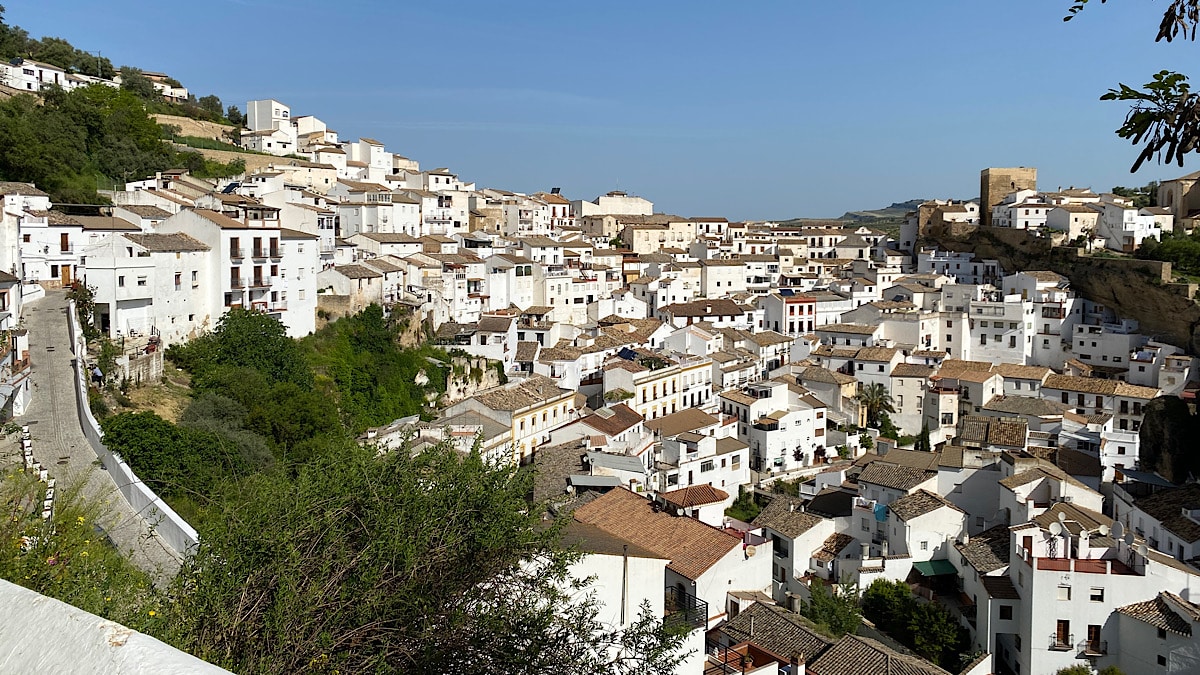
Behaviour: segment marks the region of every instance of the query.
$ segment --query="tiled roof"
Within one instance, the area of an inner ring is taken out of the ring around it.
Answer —
[[[159,207],[151,205],[119,205],[115,207],[130,212],[143,218],[158,219],[164,219],[170,216],[171,213]]]
[[[873,639],[851,634],[847,634],[831,647],[810,663],[806,670],[816,675],[951,675],[947,671],[914,655],[910,655],[899,652]]]
[[[752,522],[753,527],[767,527],[785,536],[793,539],[801,535],[821,522],[822,518],[803,511],[798,501],[784,496],[774,498]]]
[[[727,316],[739,316],[745,314],[748,309],[731,300],[725,299],[707,299],[684,303],[671,304],[658,310],[674,317]]]
[[[645,427],[650,430],[658,433],[665,438],[673,437],[685,432],[692,431],[717,424],[718,420],[711,415],[695,408],[688,408],[671,414],[646,422]]]
[[[1052,370],[1046,367],[1028,365],[1005,363],[1001,363],[994,366],[993,371],[998,373],[1004,378],[1042,380],[1049,375],[1053,374]]]
[[[482,332],[499,333],[507,332],[513,323],[513,318],[508,316],[496,316],[490,315],[488,316],[482,316],[477,323],[478,330]]]
[[[514,386],[494,389],[477,394],[473,397],[487,408],[494,410],[514,411],[560,398],[572,392],[559,388],[555,382],[549,378],[541,375],[534,375]]]
[[[1055,522],[1063,522],[1064,526],[1071,534],[1076,535],[1084,529],[1090,532],[1096,532],[1101,525],[1111,526],[1113,521],[1104,515],[1086,508],[1078,506],[1072,503],[1057,502],[1051,507],[1031,520],[1043,529],[1047,529]],[[1065,520],[1060,521],[1059,514],[1065,515]]]
[[[900,363],[895,366],[891,373],[891,377],[913,377],[927,379],[933,374],[935,369],[930,366],[916,364]]]
[[[383,274],[363,265],[353,264],[349,264],[335,267],[333,269],[347,278],[352,279],[380,278]]]
[[[1179,488],[1164,490],[1134,500],[1135,506],[1162,523],[1163,527],[1186,542],[1194,542],[1200,539],[1200,525],[1182,513],[1185,510],[1200,509],[1200,484],[1192,483]]]
[[[1161,593],[1153,599],[1143,602],[1136,603],[1116,608],[1116,612],[1147,623],[1155,627],[1188,637],[1192,636],[1191,622],[1178,614],[1163,596],[1165,594]]]
[[[517,362],[530,362],[536,359],[539,345],[539,343],[532,341],[518,341],[514,360]]]
[[[722,502],[729,498],[729,493],[707,484],[699,484],[659,494],[664,501],[680,507],[687,508]]]
[[[180,233],[174,234],[131,234],[123,235],[131,241],[152,252],[198,252],[211,250],[209,246],[185,234]]]
[[[822,332],[842,334],[869,335],[873,335],[879,330],[879,326],[864,325],[849,323],[838,323],[836,324],[828,324],[816,327],[815,331],[819,333]]]
[[[1011,579],[1007,574],[997,576],[984,576],[980,577],[980,581],[991,598],[1003,600],[1016,600],[1021,598]]]
[[[856,360],[865,361],[887,362],[892,360],[898,351],[896,348],[878,347],[864,347],[859,349],[855,357]]]
[[[798,377],[804,381],[808,381],[829,384],[846,385],[857,381],[854,377],[817,366],[810,366]]]
[[[821,562],[828,562],[833,560],[848,546],[854,541],[853,537],[847,534],[841,533],[835,533],[827,538],[822,545],[811,557]]]
[[[1117,380],[1106,380],[1088,377],[1052,374],[1043,382],[1043,388],[1083,393],[1107,395],[1111,396],[1115,394],[1117,386]]]
[[[955,378],[966,372],[989,372],[993,364],[989,362],[979,361],[971,361],[955,359],[947,359],[942,362],[937,374],[942,377]]]
[[[674,516],[654,509],[651,502],[623,488],[616,488],[594,501],[575,510],[573,516],[576,521],[591,525],[670,560],[668,569],[694,581],[741,543],[740,539],[692,518]]]
[[[958,543],[954,546],[980,574],[987,574],[1005,567],[1009,564],[1011,543],[1009,527],[1005,524],[1000,524],[971,537],[966,544]]]
[[[732,644],[748,642],[786,661],[796,652],[808,656],[817,654],[828,648],[831,642],[807,624],[807,620],[798,614],[777,606],[756,602],[723,625],[718,630],[727,636]]]
[[[17,182],[0,181],[0,195],[13,195],[45,197],[49,195],[36,188],[33,184]]]
[[[892,502],[888,506],[900,519],[908,521],[934,511],[940,508],[945,507],[961,512],[962,510],[939,495],[924,489],[920,489]]]
[[[854,460],[857,466],[865,467],[875,462],[880,461],[901,466],[930,471],[936,471],[941,464],[942,457],[940,452],[929,452],[910,450],[897,450],[888,451],[885,456],[869,453]]]
[[[1013,418],[997,418],[974,415],[964,417],[961,421],[961,431],[959,435],[960,442],[996,445],[1018,448],[1025,448],[1028,434],[1028,424],[1026,420]]]
[[[983,410],[992,411],[1015,415],[1028,415],[1041,417],[1048,416],[1060,416],[1071,407],[1058,402],[1038,397],[1012,395],[1014,396],[997,395],[983,406]]]
[[[935,475],[934,472],[890,463],[886,461],[875,461],[868,465],[858,477],[859,482],[866,482],[903,491],[907,491],[925,482]]]
[[[583,418],[582,422],[590,427],[607,435],[612,436],[617,435],[636,425],[643,420],[642,416],[623,402],[606,408],[611,414],[598,412]]]

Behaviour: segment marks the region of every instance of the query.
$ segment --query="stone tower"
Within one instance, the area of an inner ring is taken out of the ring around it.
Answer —
[[[1026,189],[1036,190],[1037,176],[1037,169],[1032,167],[1019,167],[1015,168],[986,168],[981,171],[980,188],[980,197],[981,223],[989,227],[992,223],[992,213],[993,207],[1002,202],[1006,195],[1017,190]]]

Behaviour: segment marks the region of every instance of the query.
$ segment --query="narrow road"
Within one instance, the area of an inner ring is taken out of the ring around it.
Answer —
[[[102,468],[95,453],[83,433],[77,411],[74,377],[74,355],[71,351],[65,291],[55,290],[47,293],[46,297],[23,308],[23,317],[29,333],[33,388],[31,402],[24,415],[14,420],[17,424],[30,425],[34,455],[57,481],[59,494],[69,493],[73,487],[81,484],[84,498],[100,507],[98,521],[114,543],[132,563],[152,576],[159,585],[173,577],[180,567],[177,555],[122,496],[110,474]]]

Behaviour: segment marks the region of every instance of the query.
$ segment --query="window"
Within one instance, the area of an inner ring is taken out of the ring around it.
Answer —
[[[1069,586],[1061,585],[1057,587],[1057,599],[1061,601],[1069,601],[1071,598],[1071,587]]]
[[[999,619],[1004,620],[1011,620],[1013,617],[1013,607],[1010,605],[999,605]]]
[[[706,472],[710,472],[714,470],[714,464],[713,460],[704,460],[701,464],[700,470],[702,473]]]
[[[920,550],[925,551],[929,550],[928,549],[928,541],[921,541],[920,544]]]
[[[1089,597],[1090,601],[1095,602],[1103,602],[1105,593],[1104,588],[1094,587],[1090,589]]]
[[[23,237],[23,242],[26,243],[31,243],[31,235],[29,234],[24,234]]]
[[[1157,655],[1157,664],[1164,667],[1167,666],[1167,660],[1165,656],[1161,655]]]
[[[181,286],[182,273],[175,273],[174,280],[175,290],[180,290]]]
[[[976,527],[982,528],[985,523],[983,516],[975,516],[975,523]]]
[[[1162,628],[1157,628],[1157,635],[1158,639],[1165,640],[1167,636],[1166,634],[1166,630]],[[1162,659],[1161,655],[1159,658]]]
[[[120,287],[124,287],[125,285],[125,277],[123,276],[118,276],[118,286]]]
[[[869,520],[865,519],[861,519],[861,530],[864,532],[870,532]]]

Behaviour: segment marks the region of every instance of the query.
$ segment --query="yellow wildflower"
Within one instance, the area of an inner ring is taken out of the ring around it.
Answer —
[[[86,557],[88,556],[88,552],[86,551],[81,551],[79,555],[82,557]]]
[[[148,613],[150,617],[151,616],[152,617],[156,615],[156,613],[154,610],[150,610]]]

